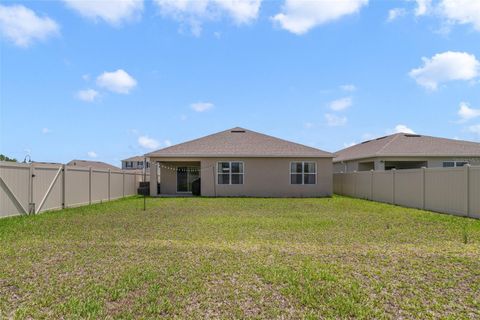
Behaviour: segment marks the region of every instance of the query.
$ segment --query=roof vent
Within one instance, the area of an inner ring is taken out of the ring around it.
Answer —
[[[364,141],[360,144],[364,144],[369,142],[373,140],[367,140],[365,141]]]
[[[408,137],[421,137],[421,135],[415,134],[406,134],[403,136]]]
[[[379,140],[384,139],[388,136],[382,136],[384,137],[380,137],[374,140]]]
[[[239,129],[235,129],[230,131],[232,132],[230,133],[245,133],[245,130]]]

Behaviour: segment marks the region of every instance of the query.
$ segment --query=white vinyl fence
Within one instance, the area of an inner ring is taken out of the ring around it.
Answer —
[[[10,162],[0,162],[0,217],[25,214],[33,214],[48,210],[52,210],[85,205],[100,202],[108,201],[136,194],[139,183],[143,179],[143,174],[124,171],[101,170],[76,166],[56,165],[41,165],[21,164]]]
[[[468,166],[453,168],[428,168],[404,170],[378,171],[366,171],[347,173],[334,173],[334,193],[359,198],[405,206],[462,216],[480,218],[480,166]]]

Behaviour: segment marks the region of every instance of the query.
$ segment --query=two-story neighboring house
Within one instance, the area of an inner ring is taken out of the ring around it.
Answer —
[[[135,170],[142,171],[143,173],[143,169],[146,168],[148,174],[150,166],[150,164],[149,159],[142,156],[135,156],[122,160],[122,169],[125,170]],[[146,163],[145,165],[145,161],[146,159]]]
[[[347,172],[376,170],[407,169],[412,169],[426,167],[430,168],[437,167],[458,167],[466,164],[475,165],[480,165],[480,143],[406,133],[398,133],[392,135],[381,137],[363,142],[336,152],[336,156],[333,160],[334,166],[334,172]]]

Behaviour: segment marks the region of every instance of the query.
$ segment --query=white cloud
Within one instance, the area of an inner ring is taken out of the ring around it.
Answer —
[[[0,5],[0,31],[3,37],[11,41],[16,45],[22,47],[27,47],[35,41],[44,40],[51,36],[59,34],[59,25],[53,20],[48,17],[40,17],[32,10],[22,5],[18,5],[6,6]]]
[[[192,33],[198,37],[202,31],[202,23],[205,21],[218,19],[225,15],[231,18],[237,25],[248,24],[257,19],[262,0],[156,0],[154,1],[160,10],[160,13],[164,16],[170,17],[184,24],[189,25]]]
[[[397,124],[394,129],[389,132],[393,133],[400,133],[415,134],[415,131],[407,126],[403,124]]]
[[[451,23],[464,24],[472,24],[477,31],[480,31],[480,1],[476,0],[442,0],[439,6],[439,10],[442,15]]]
[[[87,102],[92,102],[99,97],[99,93],[96,90],[92,89],[84,89],[86,90],[81,90],[76,93],[76,97],[80,100]]]
[[[357,90],[357,87],[353,84],[345,84],[340,86],[341,90],[348,92],[353,92]]]
[[[480,124],[476,124],[478,125],[473,125],[468,127],[468,131],[469,131],[476,134],[480,135]]]
[[[368,0],[353,0],[331,1],[292,0],[285,0],[285,2],[280,13],[271,18],[272,20],[280,25],[284,29],[296,34],[303,34],[307,32],[311,29],[319,25],[325,24],[341,18],[344,16],[356,13],[364,6],[368,4]]]
[[[97,153],[93,151],[88,151],[90,152],[87,152],[88,157],[92,158],[96,158],[98,157]]]
[[[42,130],[41,130],[43,134],[47,134],[52,132],[51,131],[50,129],[45,127],[46,128],[42,128]]]
[[[304,122],[304,128],[306,129],[310,129],[314,127],[314,124],[310,122],[306,122],[305,124]]]
[[[113,92],[124,94],[128,94],[137,84],[137,81],[133,77],[123,70],[119,68],[119,70],[112,72],[105,72],[97,77],[97,85],[105,88]]]
[[[415,10],[415,15],[418,16],[422,16],[426,14],[430,11],[431,5],[432,0],[415,0],[417,4],[417,6]]]
[[[213,108],[214,106],[214,104],[209,102],[198,102],[196,103],[192,103],[191,106],[192,109],[197,112],[202,112],[207,111]]]
[[[172,145],[172,142],[171,141],[167,139],[168,140],[164,140],[164,145],[168,147]]]
[[[338,116],[334,114],[327,114],[329,113],[325,114],[325,118],[328,126],[342,126],[346,124],[347,122],[347,118],[343,116]]]
[[[470,108],[469,104],[465,102],[461,102],[459,107],[458,114],[461,118],[461,122],[465,122],[472,119],[479,117],[480,117],[480,109],[478,109]]]
[[[157,149],[160,145],[160,143],[156,140],[145,135],[146,136],[141,136],[138,138],[138,142],[141,147],[148,149]]]
[[[143,10],[143,0],[118,0],[114,1],[96,0],[64,0],[67,6],[76,11],[81,15],[90,19],[96,20],[103,20],[109,24],[117,26],[126,21],[130,21],[140,17]]]
[[[390,10],[389,9],[387,20],[389,22],[391,22],[402,16],[406,15],[407,11],[403,8],[394,8]]]
[[[357,142],[352,142],[348,143],[344,143],[343,146],[345,148],[351,147],[357,144],[355,143]]]
[[[352,106],[353,102],[352,98],[350,97],[343,97],[345,98],[338,99],[331,102],[329,104],[330,109],[334,110],[335,111],[339,111],[344,110]]]
[[[464,52],[457,52],[447,51],[447,52],[435,54],[432,58],[422,58],[424,65],[416,69],[410,70],[409,75],[415,79],[418,84],[430,90],[436,90],[439,83],[456,80],[473,80],[480,74],[480,63],[473,54],[471,54]]]

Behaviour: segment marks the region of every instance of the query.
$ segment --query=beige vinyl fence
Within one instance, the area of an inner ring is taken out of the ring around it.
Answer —
[[[334,173],[334,193],[359,198],[405,206],[462,216],[480,218],[480,166],[468,166],[453,168],[428,168],[405,170],[377,171],[367,171],[347,173]]]
[[[21,164],[10,162],[0,162],[0,217],[38,213],[44,211],[79,206],[108,201],[136,194],[139,183],[143,178],[142,174],[122,171],[101,170],[76,166],[56,165],[41,165]]]

